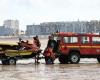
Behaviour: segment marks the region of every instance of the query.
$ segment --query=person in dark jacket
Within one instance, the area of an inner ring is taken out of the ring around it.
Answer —
[[[45,60],[46,64],[50,64],[48,63],[53,64],[55,59],[55,55],[57,44],[58,43],[54,40],[53,36],[49,36],[49,40],[48,41],[47,46],[44,52]]]
[[[47,47],[51,47],[53,50],[53,52],[56,52],[57,48],[57,43],[54,39],[53,36],[49,36],[49,38],[48,42]]]

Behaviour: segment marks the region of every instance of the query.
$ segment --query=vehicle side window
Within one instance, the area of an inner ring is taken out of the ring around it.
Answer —
[[[100,37],[92,37],[92,40],[93,44],[100,44]]]
[[[85,44],[89,43],[89,37],[85,36],[83,37],[81,37],[81,43]]]
[[[77,43],[78,42],[78,38],[76,37],[64,37],[64,42],[67,43]]]

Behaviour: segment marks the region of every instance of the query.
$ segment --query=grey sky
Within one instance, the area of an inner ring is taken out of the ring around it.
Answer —
[[[63,21],[75,21],[79,19],[82,20],[100,20],[100,0],[0,0],[0,25],[3,25],[3,21],[7,19],[16,19],[20,21],[20,25],[21,29],[25,29],[25,26],[28,25],[35,23],[38,24],[36,23],[46,22]]]

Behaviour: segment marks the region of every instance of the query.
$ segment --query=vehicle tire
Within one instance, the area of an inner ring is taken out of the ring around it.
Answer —
[[[100,64],[100,57],[97,57],[97,60]]]
[[[9,63],[9,61],[7,60],[3,60],[1,61],[3,65],[8,65]]]
[[[16,65],[16,59],[12,58],[10,58],[9,61],[9,65]]]
[[[68,62],[68,57],[65,55],[60,55],[59,58],[58,58],[60,63],[63,64],[67,64]]]
[[[69,56],[69,59],[70,63],[75,64],[79,63],[80,59],[80,54],[76,52],[72,52]]]

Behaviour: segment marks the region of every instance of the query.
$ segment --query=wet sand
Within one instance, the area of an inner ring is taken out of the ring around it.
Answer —
[[[78,64],[59,64],[59,61],[57,60],[55,60],[55,64],[51,65],[46,65],[44,60],[40,60],[40,64],[35,64],[33,59],[28,59],[30,60],[19,60],[16,65],[1,65],[0,63],[0,80],[100,80],[100,64],[96,62],[98,61],[95,59],[81,59],[80,63]],[[41,42],[42,43],[42,47],[40,48],[44,49],[46,45],[47,41],[48,40],[42,39]],[[6,39],[5,41],[7,42]],[[11,41],[13,41],[12,39]]]
[[[3,66],[5,65],[0,65],[0,80],[100,80],[100,64],[99,64],[95,62],[91,63],[91,60],[90,63],[86,63],[86,62],[78,64],[62,64],[56,63],[53,65],[45,65],[45,63],[41,63],[37,65],[33,63],[28,62],[24,63],[16,63],[18,64],[14,66],[12,65],[6,66],[8,65]]]

